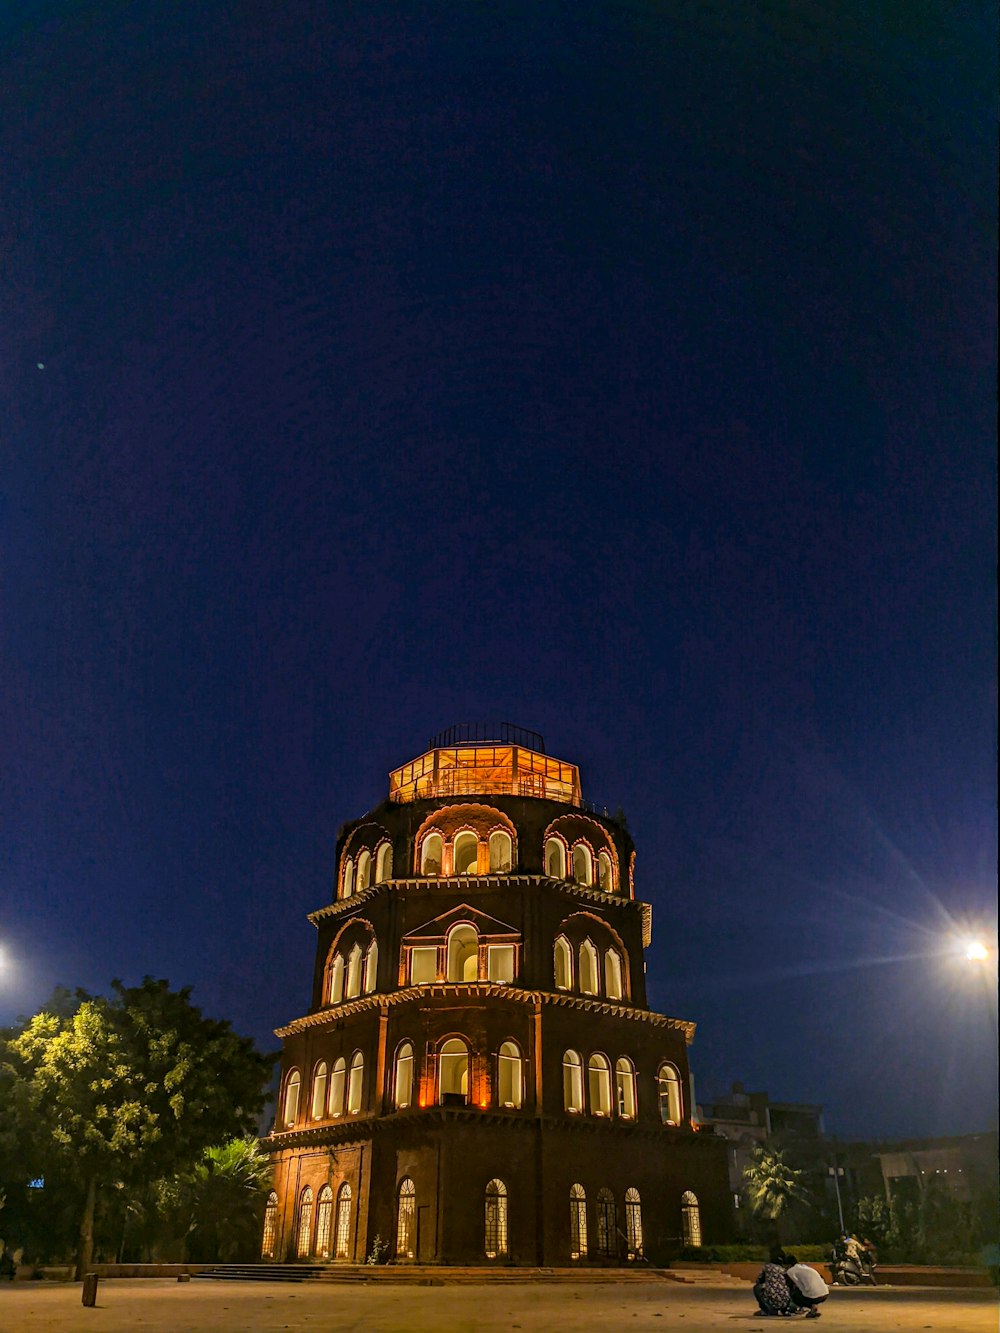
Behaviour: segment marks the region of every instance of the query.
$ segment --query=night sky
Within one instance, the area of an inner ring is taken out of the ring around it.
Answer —
[[[580,763],[585,798],[625,810],[638,849],[636,894],[654,905],[648,979],[652,1006],[699,1023],[692,1058],[701,1099],[739,1079],[778,1098],[825,1104],[827,1129],[843,1137],[976,1132],[996,1123],[995,995],[985,974],[944,955],[955,930],[996,928],[994,584],[996,12],[993,4],[811,0],[573,4],[49,3],[5,3],[0,20],[2,527],[0,1021],[33,1010],[57,982],[97,989],[149,973],[193,986],[195,1001],[276,1049],[272,1029],[308,1008],[315,934],[304,915],[331,899],[337,827],[383,800],[389,772],[451,723],[501,718],[543,732],[550,753]]]

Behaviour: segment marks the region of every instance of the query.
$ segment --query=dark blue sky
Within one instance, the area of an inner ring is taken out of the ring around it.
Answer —
[[[387,772],[451,722],[498,716],[543,731],[551,752],[581,763],[586,797],[627,811],[638,849],[637,892],[655,906],[648,974],[653,1005],[699,1022],[693,1065],[704,1096],[738,1078],[777,1097],[825,1103],[829,1128],[841,1134],[975,1132],[996,1121],[996,1054],[983,980],[934,955],[954,922],[995,922],[995,7],[969,3],[607,3],[599,5],[164,4],[7,4],[0,22],[3,479],[2,814],[0,1019],[32,1009],[57,981],[103,989],[112,976],[163,975],[260,1040],[308,1005],[314,936],[304,914],[330,898],[336,828],[384,798]]]

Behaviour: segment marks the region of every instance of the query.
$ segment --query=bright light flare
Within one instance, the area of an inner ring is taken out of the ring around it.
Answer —
[[[976,962],[985,961],[989,958],[989,949],[979,940],[970,939],[963,942],[963,948],[964,956],[967,960]]]

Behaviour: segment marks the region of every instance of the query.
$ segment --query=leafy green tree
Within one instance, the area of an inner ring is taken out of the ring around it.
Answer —
[[[227,1022],[208,1019],[190,1002],[190,990],[171,991],[167,982],[146,977],[141,985],[130,989],[115,981],[111,998],[80,995],[73,1013],[40,1012],[6,1046],[31,1124],[32,1156],[43,1168],[74,1181],[82,1197],[77,1270],[79,1276],[93,1263],[95,1214],[99,1192],[116,1184],[134,1185],[191,1168],[208,1146],[251,1132],[262,1107],[273,1058],[257,1051],[252,1041],[238,1036]]]
[[[165,1203],[171,1198],[175,1210],[184,1216],[187,1256],[195,1260],[230,1262],[255,1256],[258,1251],[263,1204],[270,1186],[272,1170],[270,1159],[261,1152],[255,1137],[237,1139],[209,1148],[189,1172],[161,1183],[160,1199]]]
[[[807,1200],[807,1193],[802,1183],[803,1171],[790,1165],[783,1149],[762,1144],[753,1149],[750,1161],[744,1172],[743,1181],[744,1192],[753,1213],[767,1220],[777,1232],[778,1219],[793,1203]]]

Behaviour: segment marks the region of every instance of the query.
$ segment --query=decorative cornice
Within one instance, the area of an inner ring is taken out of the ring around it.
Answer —
[[[280,1039],[313,1028],[331,1025],[344,1017],[417,1001],[444,999],[474,1001],[493,998],[528,1006],[537,1004],[567,1007],[683,1032],[687,1046],[692,1044],[696,1028],[696,1023],[623,1004],[567,992],[545,992],[538,990],[528,990],[495,982],[470,983],[431,983],[390,992],[367,995],[302,1016],[274,1032]]]
[[[308,914],[307,919],[318,928],[320,921],[352,912],[360,904],[369,902],[382,890],[398,892],[448,886],[466,894],[470,891],[499,890],[512,887],[551,886],[583,901],[619,908],[643,909],[646,905],[618,894],[610,894],[597,888],[538,874],[436,876],[393,878],[372,886],[347,898],[330,903]]]

